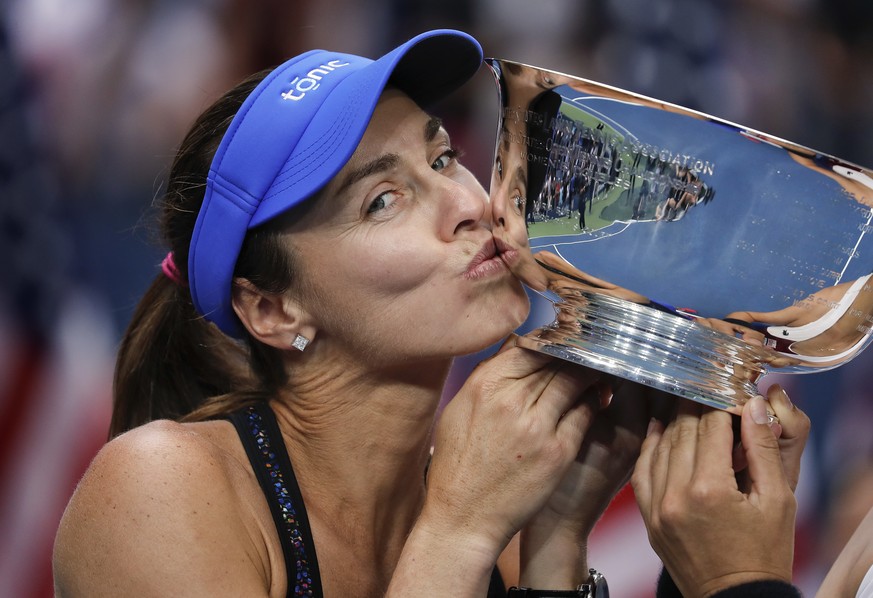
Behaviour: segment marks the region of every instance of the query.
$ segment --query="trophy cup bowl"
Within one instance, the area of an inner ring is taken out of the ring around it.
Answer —
[[[518,339],[520,345],[735,413],[757,392],[757,383],[766,373],[809,373],[834,368],[851,360],[869,345],[873,328],[873,238],[873,172],[857,165],[706,114],[580,78],[502,59],[487,59],[499,88],[500,114],[491,189],[492,217],[496,244],[515,275],[555,305],[555,321]]]

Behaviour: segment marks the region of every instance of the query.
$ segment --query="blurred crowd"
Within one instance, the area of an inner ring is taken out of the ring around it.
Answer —
[[[487,55],[548,67],[700,110],[869,167],[873,165],[873,3],[855,0],[446,0],[437,4],[396,0],[257,0],[8,0],[0,6],[0,250],[5,257],[0,297],[0,475],[0,538],[11,534],[14,509],[39,493],[39,481],[29,483],[29,495],[6,500],[17,460],[27,450],[15,448],[15,426],[27,425],[21,405],[30,344],[61,342],[71,355],[65,367],[94,373],[88,409],[110,410],[112,351],[142,291],[160,271],[161,246],[152,233],[150,203],[160,192],[176,145],[193,118],[223,91],[248,74],[273,65],[302,50],[319,47],[376,56],[412,34],[439,27],[462,28],[480,39]],[[839,370],[782,381],[814,421],[808,469],[811,480],[801,507],[808,530],[797,547],[810,588],[873,501],[873,372],[871,351]],[[450,130],[476,175],[488,181],[497,105],[492,83],[484,76],[442,109]],[[62,320],[74,311],[87,323],[70,326]],[[45,408],[39,418],[60,414],[63,410]],[[106,357],[106,365],[94,365],[96,352]]]

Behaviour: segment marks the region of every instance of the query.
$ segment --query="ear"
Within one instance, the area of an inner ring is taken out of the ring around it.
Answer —
[[[234,279],[232,291],[232,305],[237,316],[252,336],[259,341],[274,348],[289,350],[298,334],[304,336],[310,341],[314,340],[316,329],[310,322],[309,315],[301,308],[297,302],[283,295],[267,293],[259,289],[246,279]]]

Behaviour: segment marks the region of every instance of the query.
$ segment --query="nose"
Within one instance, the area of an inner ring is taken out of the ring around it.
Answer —
[[[440,234],[444,240],[452,240],[464,231],[482,228],[490,229],[490,214],[488,194],[471,173],[466,172],[456,178],[437,174],[440,178],[436,184],[435,192],[439,194],[440,200],[437,204],[439,210]]]
[[[491,217],[490,218],[493,228],[506,228],[508,212],[507,214],[509,200],[508,195],[508,190],[502,187],[496,188],[496,193],[492,193],[490,200]]]

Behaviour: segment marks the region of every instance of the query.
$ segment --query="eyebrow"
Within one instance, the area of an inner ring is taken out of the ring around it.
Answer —
[[[361,180],[378,173],[388,171],[396,167],[400,162],[400,156],[393,153],[389,153],[381,156],[361,166],[350,171],[345,177],[337,192],[341,193]]]
[[[432,142],[441,129],[443,125],[443,123],[441,119],[435,116],[431,116],[425,126],[424,134],[424,138],[426,142]]]
[[[363,179],[378,173],[385,172],[394,168],[400,163],[400,155],[393,153],[389,153],[381,156],[364,164],[361,166],[350,171],[345,177],[337,192],[340,193]],[[425,141],[429,143],[433,141],[442,128],[442,120],[437,117],[430,117],[425,125],[423,136]]]

